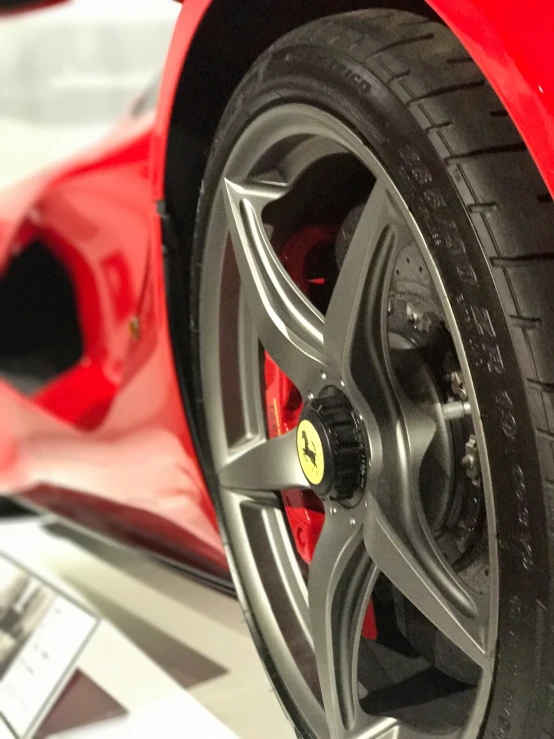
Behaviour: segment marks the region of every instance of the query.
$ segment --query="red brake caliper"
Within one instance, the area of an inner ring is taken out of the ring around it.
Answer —
[[[266,351],[264,368],[266,408],[270,439],[294,429],[297,426],[302,409],[302,399],[298,390],[271,358]],[[317,542],[323,526],[325,514],[321,500],[310,490],[287,489],[281,491],[288,520],[299,556],[309,565],[312,560]],[[307,295],[310,282],[322,283],[325,279],[317,276],[311,281],[306,274],[307,261],[312,250],[329,245],[335,238],[337,230],[334,226],[306,227],[292,237],[286,244],[280,254],[280,258],[293,280],[303,292]],[[367,639],[377,639],[377,631],[373,605],[370,601],[362,628],[362,636]]]

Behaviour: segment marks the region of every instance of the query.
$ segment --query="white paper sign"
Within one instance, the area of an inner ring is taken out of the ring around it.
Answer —
[[[0,648],[0,716],[18,739],[26,737],[73,673],[74,663],[97,624],[96,618],[19,568],[14,568],[11,579],[7,577],[7,569],[0,565]],[[4,739],[3,729],[0,722],[0,739]],[[13,734],[5,734],[13,739]],[[4,594],[9,591],[10,597]]]

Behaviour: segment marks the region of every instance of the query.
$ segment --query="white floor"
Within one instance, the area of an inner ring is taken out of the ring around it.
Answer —
[[[218,666],[218,674],[189,687],[186,692],[168,675],[162,663],[146,669],[147,659],[131,643],[120,656],[115,670],[113,662],[117,629],[108,623],[104,628],[104,637],[88,647],[81,666],[83,671],[117,699],[131,713],[124,723],[106,725],[101,734],[98,726],[71,733],[71,737],[132,737],[139,739],[137,724],[141,727],[140,736],[154,736],[152,727],[164,725],[163,738],[182,736],[208,736],[204,730],[200,733],[194,729],[195,700],[240,739],[292,739],[293,734],[271,689],[235,600],[191,581],[167,567],[155,564],[143,556],[96,542],[85,537],[69,540],[55,535],[37,521],[8,521],[0,524],[0,550],[32,571],[69,589],[108,616],[112,611],[150,625],[155,632],[161,632],[209,664]],[[182,726],[183,709],[190,718],[186,733],[165,727]],[[214,728],[208,735],[214,739],[219,735]],[[133,639],[132,630],[126,636]]]

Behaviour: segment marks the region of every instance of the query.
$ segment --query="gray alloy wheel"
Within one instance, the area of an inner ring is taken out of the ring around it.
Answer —
[[[219,487],[219,501],[236,576],[260,638],[306,736],[337,739],[422,739],[436,734],[449,739],[476,739],[483,724],[495,668],[499,583],[494,504],[485,439],[472,377],[450,300],[430,249],[393,178],[361,136],[335,115],[303,102],[275,103],[254,117],[239,135],[226,158],[205,230],[199,313],[200,367],[210,448]],[[303,418],[322,424],[322,445],[334,434],[322,409],[340,406],[341,424],[346,425],[356,462],[344,461],[340,447],[329,447],[320,497],[326,519],[308,573],[298,559],[279,491],[309,487],[294,431],[269,439],[263,396],[263,353],[264,349],[299,390],[304,402]],[[286,237],[327,210],[340,229],[334,247],[336,270],[329,299],[316,305],[294,282],[278,256]],[[393,622],[392,635],[372,641],[360,637],[369,598],[376,604],[378,627]]]

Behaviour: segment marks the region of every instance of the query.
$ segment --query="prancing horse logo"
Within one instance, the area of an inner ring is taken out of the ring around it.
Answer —
[[[312,422],[307,419],[303,419],[298,426],[296,440],[298,458],[303,472],[310,485],[317,486],[322,482],[324,474],[325,462],[322,441],[316,428]]]
[[[304,429],[302,432],[303,447],[302,452],[305,458],[309,459],[314,468],[317,470],[317,466],[315,446],[312,442],[312,445],[308,439],[307,433]]]

